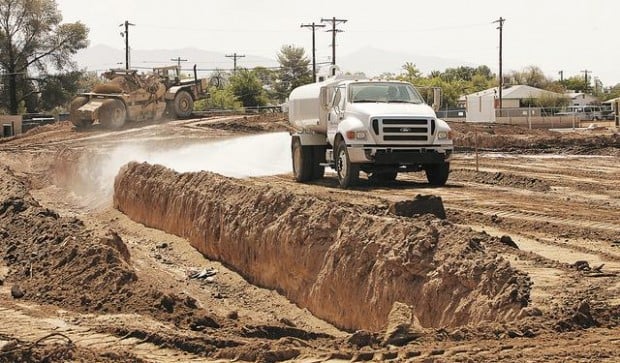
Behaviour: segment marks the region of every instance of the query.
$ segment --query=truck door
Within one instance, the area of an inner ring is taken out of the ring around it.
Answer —
[[[334,89],[333,100],[332,98],[331,106],[328,113],[327,118],[328,140],[333,141],[338,128],[338,124],[344,119],[345,105],[346,104],[345,99],[345,87],[341,86]]]

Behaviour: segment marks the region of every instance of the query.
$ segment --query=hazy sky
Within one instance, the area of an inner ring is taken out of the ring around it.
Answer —
[[[321,19],[334,17],[349,20],[338,26],[343,32],[337,34],[337,58],[365,47],[462,60],[465,63],[484,64],[498,70],[498,31],[492,22],[501,16],[506,19],[504,26],[504,71],[520,70],[529,65],[538,65],[550,77],[559,78],[558,71],[563,70],[565,77],[583,74],[583,70],[591,71],[588,76],[599,77],[607,87],[620,82],[620,0],[513,0],[509,1],[491,0],[429,0],[425,1],[403,0],[362,1],[344,0],[295,1],[291,0],[176,0],[172,1],[146,0],[108,0],[104,1],[56,0],[66,22],[81,21],[89,27],[91,45],[104,44],[123,50],[124,44],[119,25],[126,19],[137,25],[129,29],[132,49],[176,49],[191,47],[220,52],[259,55],[275,59],[275,55],[282,45],[291,44],[305,48],[310,56],[311,30],[299,27],[303,23],[320,23]],[[330,54],[331,34],[320,30],[316,33],[318,61],[328,61]],[[229,65],[230,59],[206,61],[207,66],[220,67]]]

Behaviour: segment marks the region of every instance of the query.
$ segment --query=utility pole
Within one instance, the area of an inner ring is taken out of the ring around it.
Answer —
[[[563,76],[564,72],[565,71],[561,70],[558,72],[560,76],[560,82],[562,83],[564,81]]]
[[[126,70],[130,70],[130,58],[129,37],[129,26],[135,26],[135,24],[133,24],[126,20],[123,24],[118,25],[120,26],[124,26],[124,32],[125,33],[121,32],[121,36],[125,38],[125,60]]]
[[[177,65],[180,73],[181,70],[181,62],[185,62],[189,60],[185,59],[181,59],[181,57],[176,57],[178,58],[171,58],[171,61],[176,61],[177,63]]]
[[[316,57],[315,36],[315,30],[318,26],[319,27],[321,28],[327,26],[324,24],[316,24],[313,22],[310,24],[301,24],[301,28],[307,27],[312,29],[312,68],[313,82],[316,82]]]
[[[587,74],[592,72],[586,69],[586,70],[581,71],[585,74],[584,83],[585,85],[584,92],[587,92],[589,88],[588,76],[589,75]]]
[[[236,53],[231,54],[233,55],[225,55],[225,57],[232,58],[233,58],[234,64],[233,73],[236,73],[237,67],[237,58],[242,58],[246,56],[244,55],[239,55]]]
[[[492,23],[499,23],[498,30],[499,28],[499,106],[500,112],[502,108],[502,96],[503,82],[502,61],[503,39],[503,24],[507,20],[501,17]],[[501,111],[499,115],[501,116]]]
[[[336,65],[336,33],[339,32],[344,32],[341,30],[336,28],[337,23],[338,24],[345,23],[348,21],[345,19],[338,19],[334,17],[330,18],[332,19],[326,19],[322,18],[320,22],[331,22],[332,24],[332,28],[331,30],[327,30],[327,32],[332,32],[332,65]]]

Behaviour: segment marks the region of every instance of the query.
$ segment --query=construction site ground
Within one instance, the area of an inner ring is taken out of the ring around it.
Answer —
[[[485,266],[497,266],[497,274],[510,272],[507,282],[523,289],[509,297],[511,305],[495,318],[476,300],[466,302],[471,314],[461,314],[458,320],[417,315],[420,323],[398,328],[397,314],[391,314],[385,327],[363,322],[364,313],[352,320],[321,319],[305,303],[287,297],[286,289],[267,287],[231,261],[206,259],[187,239],[138,223],[113,206],[114,177],[119,166],[108,161],[113,154],[131,160],[132,149],[126,146],[145,145],[152,152],[173,154],[177,149],[266,133],[290,131],[285,115],[215,116],[202,119],[131,125],[114,133],[97,126],[77,131],[69,122],[43,126],[0,143],[0,362],[102,361],[100,362],[303,361],[620,362],[620,137],[613,127],[593,127],[559,133],[504,125],[454,123],[456,151],[446,187],[428,187],[423,173],[399,174],[396,181],[377,185],[362,176],[359,187],[340,190],[335,174],[328,168],[325,178],[305,184],[295,182],[290,171],[244,178],[242,188],[308,200],[311,214],[319,200],[327,208],[340,206],[371,219],[391,218],[395,223],[410,223],[423,231],[428,225],[447,232],[451,240],[441,247],[466,257],[479,252]],[[446,219],[424,214],[425,210],[398,215],[398,205],[426,197],[441,197]],[[466,266],[469,270],[444,271],[458,289],[459,271],[477,271],[476,260]],[[208,159],[210,155],[180,155],[179,165],[189,158]],[[352,307],[374,304],[351,296]],[[495,267],[483,271],[486,279],[503,278],[494,275]],[[451,303],[426,297],[425,305]],[[223,186],[235,182],[204,176]],[[332,291],[346,287],[345,275]],[[328,216],[314,215],[314,224]],[[352,260],[358,251],[350,249]],[[490,281],[479,280],[477,287]]]

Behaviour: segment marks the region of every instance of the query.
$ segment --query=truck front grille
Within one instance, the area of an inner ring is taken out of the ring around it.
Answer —
[[[372,118],[373,131],[384,141],[423,144],[428,143],[435,131],[435,119],[431,118],[397,118],[392,117],[388,118]]]

